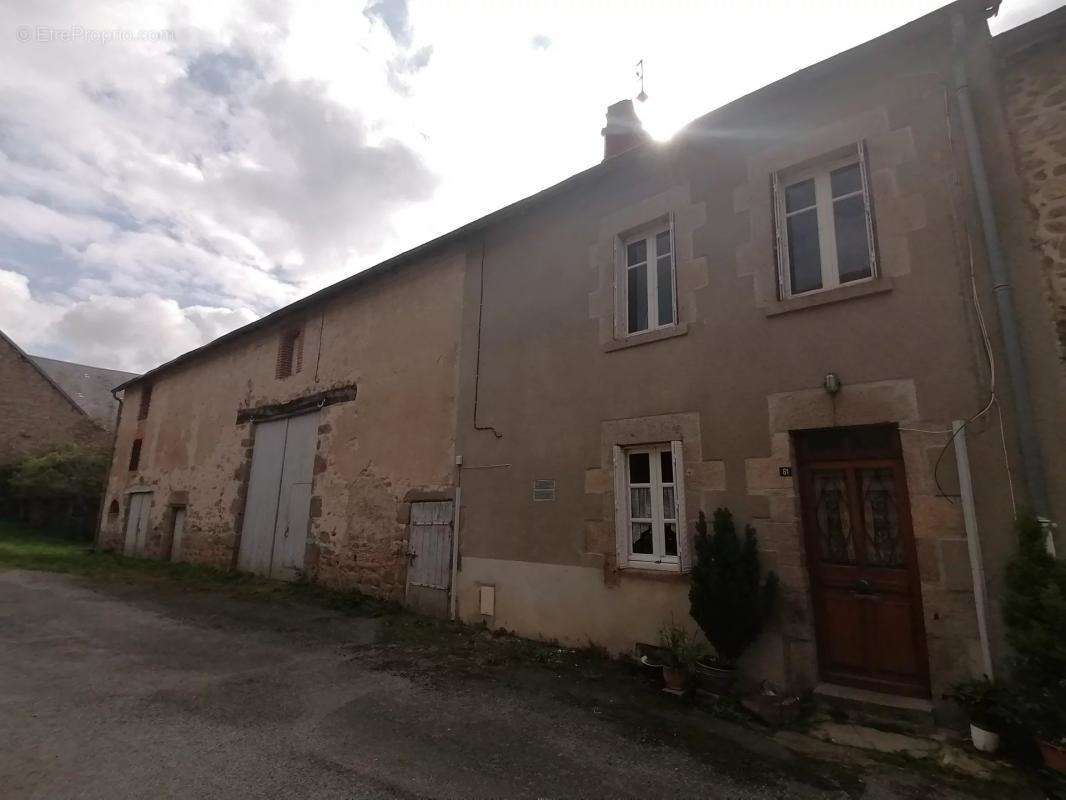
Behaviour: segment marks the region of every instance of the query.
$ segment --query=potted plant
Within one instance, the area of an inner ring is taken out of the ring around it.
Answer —
[[[987,753],[995,753],[999,746],[1000,733],[1016,723],[1013,694],[1002,684],[991,681],[986,676],[980,679],[957,683],[945,696],[945,699],[953,700],[967,712],[970,726],[971,740],[976,750]]]
[[[1046,548],[1046,529],[1034,515],[1024,512],[1017,520],[1018,549],[1007,565],[1002,606],[1008,641],[1014,652],[1012,674],[1025,708],[1024,723],[1035,736],[1046,765],[1061,772],[1066,772],[1066,564],[1055,559]]]
[[[713,531],[709,531],[706,516],[701,510],[696,525],[695,551],[696,560],[692,570],[690,594],[690,612],[714,650],[714,657],[701,659],[697,667],[701,675],[718,691],[728,691],[733,683],[737,661],[744,651],[759,635],[775,601],[778,584],[777,576],[772,571],[762,578],[756,533],[750,525],[746,526],[743,541],[737,534],[731,511],[726,508],[719,508],[714,512]]]
[[[663,628],[660,633],[660,646],[658,650],[658,659],[662,661],[661,666],[666,691],[677,694],[684,692],[688,677],[697,661],[706,649],[686,630],[672,623]],[[645,655],[641,660],[647,664],[651,663]]]

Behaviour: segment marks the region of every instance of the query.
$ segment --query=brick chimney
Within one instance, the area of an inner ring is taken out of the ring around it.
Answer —
[[[612,157],[628,150],[645,142],[648,138],[635,112],[632,100],[626,99],[608,106],[606,126],[602,129],[601,133],[604,137],[604,159]]]

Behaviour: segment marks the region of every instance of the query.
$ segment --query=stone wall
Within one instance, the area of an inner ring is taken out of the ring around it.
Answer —
[[[1053,307],[1059,342],[1060,357],[1066,360],[1066,46],[1066,15],[1060,11],[1039,20],[1040,26],[1027,33],[1030,41],[1020,41],[1005,35],[1000,59],[1004,98],[1019,170],[1027,192],[1026,203],[1031,213],[1033,226],[1032,245],[1041,255],[1048,300]]]
[[[21,352],[0,336],[0,421],[0,464],[8,463],[26,455],[42,451],[56,445],[70,443],[86,446],[109,448],[111,443],[111,436],[76,407],[31,364]]]
[[[119,514],[106,514],[99,539],[102,547],[122,548],[131,490],[152,489],[146,556],[164,559],[171,556],[174,507],[186,507],[182,553],[184,560],[227,568],[236,566],[256,433],[255,417],[313,409],[318,414],[305,573],[314,582],[336,588],[354,588],[393,600],[403,599],[406,579],[406,507],[411,491],[451,493],[453,480],[459,300],[466,257],[452,253],[429,263],[404,266],[216,347],[187,362],[146,378],[152,383],[151,403],[146,419],[137,419],[142,384],[131,386],[119,426],[106,503],[119,502]],[[303,331],[303,356],[298,373],[279,378],[275,367],[282,335],[296,327]],[[130,449],[138,438],[143,442],[139,468],[129,470]],[[340,393],[345,397],[319,409],[320,399]]]

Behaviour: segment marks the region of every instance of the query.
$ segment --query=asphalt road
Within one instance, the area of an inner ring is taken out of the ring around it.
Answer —
[[[212,594],[158,597],[136,590],[103,589],[56,574],[0,571],[0,795],[4,798],[255,798],[566,797],[844,797],[858,793],[751,772],[740,777],[682,749],[628,735],[588,709],[506,685],[445,681],[436,686],[383,668],[358,656],[377,637],[377,622],[308,607],[235,600]],[[883,787],[865,786],[866,798],[895,796]]]

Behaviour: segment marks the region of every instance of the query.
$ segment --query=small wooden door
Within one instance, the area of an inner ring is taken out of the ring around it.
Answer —
[[[929,693],[927,653],[918,573],[904,469],[897,430],[891,426],[865,426],[796,434],[807,558],[811,579],[821,678],[826,681],[895,694],[927,697]]]
[[[241,570],[285,580],[295,580],[301,575],[305,565],[305,553],[309,522],[311,493],[318,413],[312,413],[289,418],[257,424],[249,483],[242,527],[238,565]]]
[[[452,559],[452,541],[453,501],[421,502],[412,504],[409,531],[407,587],[407,604],[425,613],[443,616],[448,615]]]
[[[123,551],[124,555],[131,556],[143,556],[145,552],[152,492],[136,492],[129,495],[127,520]]]

